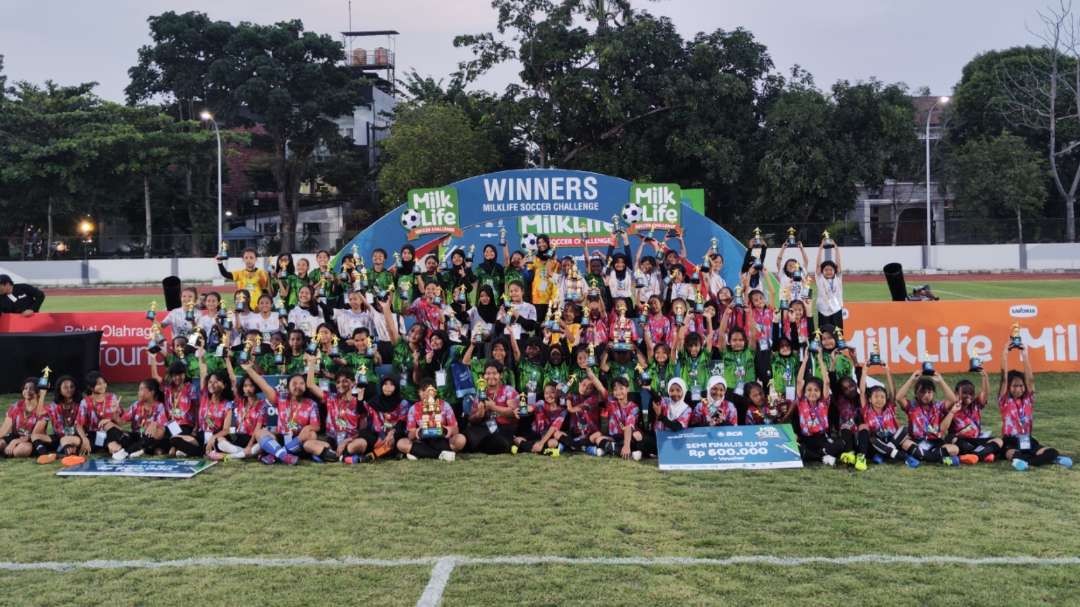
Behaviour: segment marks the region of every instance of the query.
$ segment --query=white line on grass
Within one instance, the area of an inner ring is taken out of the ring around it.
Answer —
[[[443,557],[438,560],[432,570],[431,576],[417,604],[417,607],[438,607],[441,602],[443,593],[446,587],[452,572],[457,562],[456,557]]]
[[[672,557],[574,557],[529,555],[484,557],[448,556],[393,559],[375,559],[351,557],[324,559],[309,557],[275,558],[249,557],[203,557],[160,561],[139,559],[125,560],[111,560],[23,562],[0,562],[0,571],[20,571],[43,570],[58,572],[100,569],[161,569],[195,567],[250,566],[273,567],[301,567],[316,566],[384,568],[433,565],[430,578],[417,605],[425,607],[437,607],[454,569],[459,566],[505,565],[509,566],[550,565],[618,566],[709,566],[716,567],[751,564],[790,567],[818,564],[841,566],[873,564],[900,564],[930,566],[951,565],[974,566],[1080,566],[1080,557],[1073,556],[1059,557],[1012,556],[995,557],[932,556],[865,554],[839,557],[810,556],[804,557],[786,557],[767,555],[751,555],[716,558]]]

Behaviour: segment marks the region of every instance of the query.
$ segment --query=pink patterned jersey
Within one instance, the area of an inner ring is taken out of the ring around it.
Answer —
[[[406,422],[410,411],[411,405],[407,400],[403,399],[396,408],[383,412],[373,411],[373,415],[378,419],[375,430],[380,437],[384,437],[388,432],[395,429],[399,423]]]
[[[440,419],[442,428],[457,428],[457,422],[456,417],[452,408],[447,402],[440,400],[440,411],[437,415]],[[424,418],[423,403],[420,400],[411,407],[407,420],[407,430],[414,430],[420,428],[422,419]]]
[[[960,410],[954,414],[950,432],[959,437],[964,438],[978,438],[982,432],[981,427],[981,413],[986,404],[976,398],[971,404],[965,407],[963,405]]]
[[[550,428],[554,427],[557,431],[561,431],[568,415],[567,411],[556,403],[552,408],[546,401],[543,406],[537,408],[533,419],[532,426],[533,430],[537,435],[542,437]]]
[[[326,400],[327,412],[326,429],[327,433],[335,436],[343,435],[349,438],[357,437],[361,430],[366,430],[373,423],[381,425],[378,419],[367,403],[357,401],[352,395],[346,398],[336,395],[328,395]]]
[[[321,428],[321,423],[319,417],[319,409],[316,403],[310,399],[305,398],[297,402],[290,399],[279,399],[278,408],[279,424],[283,426],[287,433],[297,434],[306,426],[312,426],[318,432]]]
[[[86,396],[80,404],[79,412],[76,423],[86,431],[90,432],[99,430],[102,422],[108,420],[119,421],[124,417],[124,411],[120,405],[120,399],[116,394],[109,393],[104,395],[103,401],[97,402],[93,396]]]
[[[574,435],[586,438],[599,431],[599,418],[600,408],[599,397],[595,394],[584,396],[575,394],[571,396],[571,400],[578,411],[570,414],[570,423]]]
[[[635,428],[637,423],[639,408],[637,404],[628,400],[626,404],[620,406],[617,400],[613,397],[610,397],[607,404],[608,432],[609,436],[616,438],[622,438],[625,427]]]
[[[909,421],[909,430],[914,440],[936,440],[941,438],[940,423],[947,414],[947,408],[943,401],[937,401],[924,406],[917,404],[912,400],[908,400],[905,410]]]
[[[52,428],[52,433],[67,436],[77,436],[75,428],[80,415],[81,405],[77,403],[63,404],[53,402],[48,407],[48,415]]]
[[[708,426],[737,425],[738,421],[737,409],[733,403],[727,400],[721,401],[710,401],[703,400],[696,405],[691,416],[691,425],[696,426]]]
[[[825,399],[820,399],[816,402],[812,403],[803,396],[797,402],[800,424],[800,432],[805,436],[811,436],[827,432],[829,428],[828,413],[828,403]]]
[[[880,411],[876,411],[872,406],[868,405],[862,409],[862,414],[864,422],[871,433],[877,433],[881,432],[894,433],[900,428],[896,416],[896,404],[890,400]]]
[[[146,404],[136,402],[129,407],[125,413],[123,420],[131,423],[132,432],[141,433],[147,431],[151,423],[155,423],[161,426],[167,426],[169,419],[164,404],[160,403]]]
[[[19,400],[8,409],[6,415],[7,419],[11,421],[11,432],[26,437],[30,436],[39,421],[49,419],[48,409],[46,408],[39,410],[33,405],[29,411],[26,410],[26,402],[23,400]]]
[[[833,396],[833,400],[837,413],[839,426],[841,430],[847,430],[854,431],[857,424],[858,405],[842,395],[837,394]]]
[[[200,431],[207,432],[216,433],[226,429],[225,424],[227,414],[232,406],[232,401],[221,401],[213,402],[207,390],[203,389],[200,394],[198,418],[198,427]]]
[[[662,314],[649,314],[645,324],[645,330],[651,339],[653,345],[665,344],[671,346],[674,344],[675,334],[673,321],[668,317]]]
[[[166,412],[169,421],[174,421],[181,425],[195,426],[197,410],[196,397],[193,384],[185,383],[178,388],[170,385],[161,386],[165,399]]]
[[[1002,437],[1012,437],[1020,435],[1030,435],[1033,427],[1033,407],[1035,395],[1034,391],[1030,391],[1018,400],[1007,393],[999,399],[999,408],[1002,421]]]
[[[658,419],[663,418],[669,418],[672,411],[672,403],[669,398],[664,397],[661,402],[658,418],[653,425],[655,431],[670,431],[668,427]],[[690,427],[692,421],[693,411],[692,407],[686,406],[682,412],[672,420],[676,422],[684,429]]]
[[[258,399],[248,403],[246,399],[241,399],[236,401],[234,406],[232,423],[238,434],[253,435],[257,427],[265,424],[266,407],[270,404],[264,399]]]
[[[488,397],[499,407],[504,407],[517,408],[519,405],[519,394],[513,387],[504,384],[497,389],[493,388],[488,388],[486,392]],[[519,421],[513,418],[509,418],[500,415],[495,419],[499,425],[516,425]]]

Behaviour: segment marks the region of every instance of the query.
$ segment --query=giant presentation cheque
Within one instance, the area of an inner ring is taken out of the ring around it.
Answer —
[[[790,424],[775,425],[725,426],[691,428],[676,432],[657,432],[659,470],[712,470],[798,468],[803,467],[795,434]]]

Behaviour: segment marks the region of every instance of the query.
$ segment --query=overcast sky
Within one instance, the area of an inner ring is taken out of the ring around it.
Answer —
[[[1026,28],[1038,26],[1037,12],[1047,4],[1042,0],[669,0],[648,2],[638,0],[634,5],[671,18],[686,38],[699,31],[745,27],[767,46],[777,67],[785,72],[796,62],[811,72],[822,89],[839,79],[860,80],[873,76],[887,82],[903,82],[914,88],[928,86],[934,94],[948,94],[959,78],[962,66],[978,52],[1034,42]],[[129,67],[135,63],[137,47],[149,42],[146,17],[168,11],[205,11],[212,19],[266,23],[300,17],[307,29],[336,36],[348,26],[348,0],[245,0],[191,1],[133,0],[0,0],[0,49],[10,81],[23,79],[38,82],[51,79],[65,85],[85,81],[99,81],[98,95],[121,101]],[[410,67],[439,78],[451,72],[466,53],[451,46],[453,35],[493,30],[495,16],[488,0],[352,0],[352,29],[395,29],[402,33],[395,39],[399,73]],[[516,75],[509,67],[486,78],[481,85],[499,89]],[[382,38],[371,41],[370,47],[383,44]]]

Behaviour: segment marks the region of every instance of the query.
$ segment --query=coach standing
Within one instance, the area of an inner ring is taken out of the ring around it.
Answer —
[[[45,299],[45,294],[39,289],[28,284],[14,284],[10,276],[0,273],[0,313],[18,313],[24,316],[30,316],[39,311]]]

